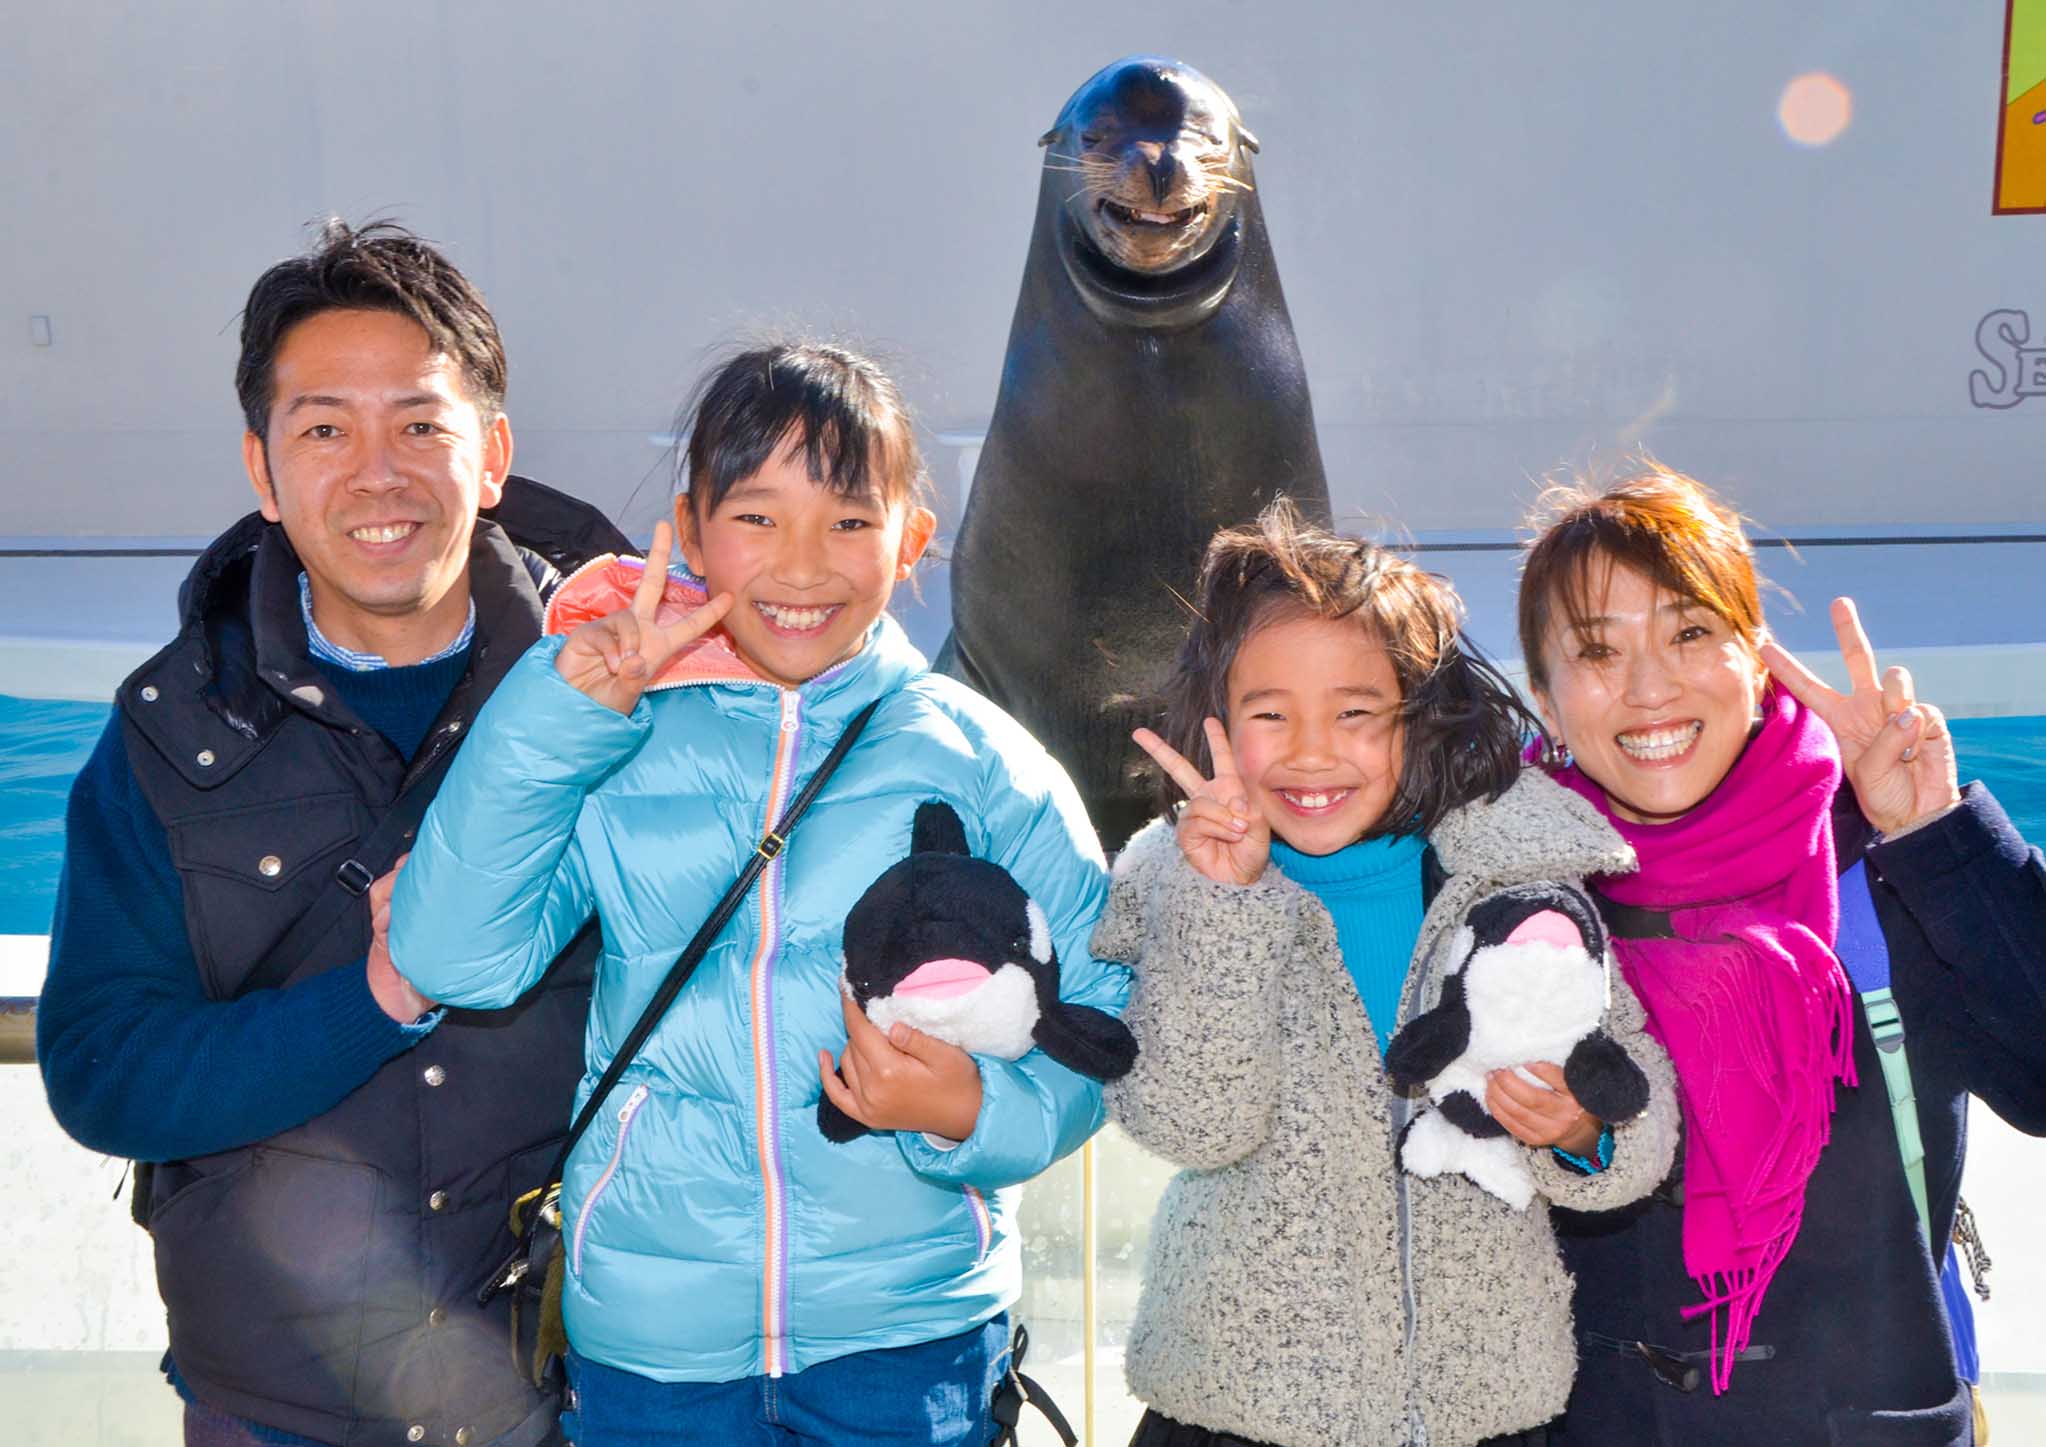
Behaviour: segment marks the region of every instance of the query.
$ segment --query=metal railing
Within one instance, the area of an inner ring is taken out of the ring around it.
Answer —
[[[35,1024],[37,999],[33,997],[0,997],[0,1064],[33,1064],[35,1060]]]

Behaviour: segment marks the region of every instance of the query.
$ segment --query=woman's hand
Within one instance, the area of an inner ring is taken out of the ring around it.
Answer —
[[[1176,837],[1184,855],[1197,871],[1214,881],[1245,886],[1260,879],[1269,861],[1271,834],[1268,821],[1250,803],[1222,723],[1211,716],[1203,722],[1216,772],[1212,779],[1203,778],[1199,770],[1150,729],[1135,729],[1133,739],[1189,796],[1177,819]]]
[[[1531,1084],[1512,1070],[1493,1071],[1487,1077],[1486,1108],[1493,1118],[1517,1139],[1532,1147],[1553,1147],[1584,1158],[1595,1152],[1604,1124],[1584,1109],[1567,1087],[1562,1070],[1551,1062],[1532,1062],[1523,1067],[1549,1087]]]
[[[667,581],[672,535],[667,522],[657,524],[640,582],[628,607],[583,624],[571,632],[556,657],[556,668],[564,679],[591,698],[622,714],[629,714],[649,684],[676,653],[714,627],[731,608],[733,597],[724,592],[672,624],[659,622],[658,613]]]
[[[969,1053],[898,1022],[885,1034],[855,1004],[849,993],[840,991],[849,1042],[835,1069],[830,1052],[820,1050],[819,1059],[824,1095],[845,1114],[875,1130],[916,1130],[961,1142],[972,1134],[980,1112],[982,1089],[978,1066]]]
[[[1912,679],[1906,669],[1894,665],[1878,677],[1875,654],[1850,597],[1833,601],[1831,614],[1852,691],[1843,694],[1831,688],[1772,640],[1762,643],[1762,658],[1777,681],[1825,722],[1838,740],[1844,769],[1864,816],[1883,834],[1895,834],[1960,802],[1953,742],[1940,709],[1916,702]]]

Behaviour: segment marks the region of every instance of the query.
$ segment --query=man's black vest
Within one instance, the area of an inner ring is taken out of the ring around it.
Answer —
[[[479,1309],[474,1296],[485,1274],[509,1249],[508,1204],[540,1181],[563,1134],[582,1063],[582,1040],[597,943],[593,928],[567,948],[532,992],[502,1012],[453,1011],[415,1048],[391,1061],[328,1113],[254,1146],[156,1168],[146,1205],[176,1369],[198,1397],[223,1411],[346,1447],[423,1443],[476,1447],[551,1416],[552,1406],[513,1370],[504,1301]],[[470,666],[410,763],[342,705],[309,657],[298,592],[299,563],[281,529],[251,514],[204,553],[181,592],[181,636],[126,680],[118,695],[131,768],[166,831],[183,887],[187,931],[209,997],[233,1000],[264,953],[335,881],[336,869],[435,760],[456,746],[498,680],[540,632],[543,590],[590,556],[629,546],[596,509],[523,479],[509,478],[502,503],[478,521],[469,568],[477,623]],[[293,981],[334,968],[359,968],[371,939],[366,896],[291,972]]]

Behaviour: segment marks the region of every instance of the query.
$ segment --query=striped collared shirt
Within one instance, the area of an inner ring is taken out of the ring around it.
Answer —
[[[365,672],[390,667],[386,659],[379,654],[353,651],[335,644],[323,634],[314,620],[309,579],[303,570],[299,576],[299,591],[302,615],[312,658],[355,672]],[[470,597],[465,622],[458,636],[446,647],[428,658],[417,660],[418,665],[439,662],[470,647],[475,629],[476,613],[474,599]]]

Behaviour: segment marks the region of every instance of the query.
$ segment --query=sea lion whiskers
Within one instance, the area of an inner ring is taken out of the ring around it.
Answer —
[[[1094,152],[1085,152],[1080,158],[1079,170],[1088,180],[1087,188],[1092,194],[1100,195],[1108,193],[1118,185],[1122,169],[1121,165],[1115,158]]]
[[[1215,150],[1201,153],[1192,159],[1200,174],[1208,183],[1218,189],[1239,193],[1254,191],[1254,183],[1234,174],[1234,156],[1227,151]]]

